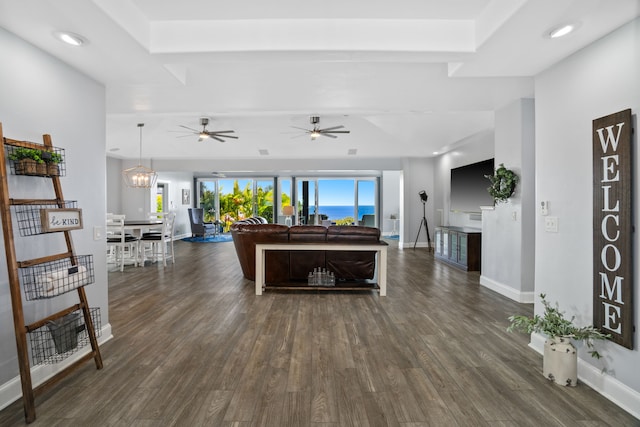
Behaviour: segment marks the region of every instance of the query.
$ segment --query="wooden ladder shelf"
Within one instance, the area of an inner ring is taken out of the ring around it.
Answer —
[[[85,291],[84,286],[92,282],[85,277],[93,276],[92,260],[90,265],[91,271],[87,274],[87,269],[79,260],[85,259],[75,255],[70,229],[62,227],[58,230],[41,230],[37,218],[27,218],[27,226],[37,228],[34,232],[20,235],[31,235],[55,232],[64,235],[67,251],[34,259],[18,261],[14,239],[14,231],[11,208],[32,206],[34,211],[39,211],[39,206],[55,209],[71,211],[64,200],[59,173],[55,172],[34,173],[17,170],[17,161],[8,156],[13,166],[8,172],[15,171],[17,175],[34,175],[50,179],[53,185],[55,199],[10,199],[7,160],[7,152],[15,153],[19,149],[38,150],[46,156],[56,152],[49,135],[43,135],[43,144],[5,138],[0,122],[0,138],[2,145],[0,152],[0,206],[2,217],[2,223],[16,342],[25,417],[27,423],[33,422],[36,418],[35,407],[35,398],[88,360],[93,359],[97,369],[101,369],[103,364],[96,336],[94,322]],[[60,321],[75,312],[81,312],[84,325],[91,347],[90,351],[46,381],[34,388],[32,384],[31,369],[27,344],[27,335],[56,321]],[[23,308],[22,286],[27,300],[31,299],[52,298],[76,290],[80,302],[27,325]],[[59,265],[63,265],[62,270],[50,271],[50,277],[58,277],[54,274],[66,274],[66,279],[59,279],[63,285],[52,293],[44,296],[40,285],[35,287],[36,295],[31,294],[31,298],[24,280],[21,288],[21,269],[32,268],[39,272],[45,271],[48,265]],[[20,218],[18,227],[22,232]],[[80,217],[80,209],[75,209]]]

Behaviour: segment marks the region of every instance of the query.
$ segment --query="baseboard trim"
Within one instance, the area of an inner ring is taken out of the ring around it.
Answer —
[[[534,303],[535,299],[535,292],[522,292],[503,284],[490,279],[485,276],[481,275],[479,281],[481,285],[498,293],[508,298],[521,303]]]
[[[90,352],[90,345],[58,363],[49,365],[44,364],[31,367],[31,378],[33,387],[40,385],[56,374],[72,364],[83,356]],[[22,397],[22,385],[20,376],[18,375],[0,386],[0,410],[5,408]],[[111,325],[107,324],[101,328],[101,335],[98,340],[99,346],[113,338],[112,334]]]
[[[640,419],[640,392],[636,391],[632,389],[615,378],[602,371],[596,367],[578,358],[578,379],[585,384],[636,418]],[[530,348],[542,355],[544,351],[545,336],[535,333],[531,335]]]
[[[402,242],[401,249],[412,249],[414,248],[414,242]],[[416,248],[428,248],[429,246],[428,242],[417,242],[415,245]],[[433,248],[433,243],[431,246],[432,250]]]

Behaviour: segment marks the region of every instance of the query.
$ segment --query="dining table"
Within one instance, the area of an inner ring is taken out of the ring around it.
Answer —
[[[137,237],[141,237],[145,229],[161,228],[164,222],[160,219],[124,219],[124,227],[125,231],[129,231]]]

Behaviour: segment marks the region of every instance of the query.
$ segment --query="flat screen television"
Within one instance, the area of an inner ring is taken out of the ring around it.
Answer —
[[[451,169],[451,179],[450,210],[462,212],[481,212],[480,206],[494,206],[494,201],[487,189],[490,185],[490,181],[484,175],[493,175],[494,171],[494,159],[489,159],[483,161]]]

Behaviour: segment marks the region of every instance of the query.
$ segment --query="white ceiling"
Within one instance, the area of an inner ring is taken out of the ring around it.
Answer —
[[[494,111],[521,97],[533,97],[533,76],[576,51],[640,15],[640,0],[364,0],[307,2],[284,0],[267,2],[263,0],[226,1],[210,0],[0,0],[0,25],[105,85],[107,101],[107,155],[132,159],[140,156],[138,123],[143,122],[143,156],[161,159],[347,158],[349,149],[356,149],[358,158],[399,158],[431,155],[451,149],[474,135],[493,129]],[[239,139],[221,143],[211,140],[198,144],[196,135],[178,138],[181,124],[197,128],[200,116],[212,118],[209,130],[234,129]],[[313,141],[290,126],[309,127],[309,115],[319,115],[321,128],[343,124],[352,133]],[[88,42],[80,48],[62,44],[51,35],[60,29],[82,35]],[[546,36],[551,28],[570,22],[580,23],[578,31],[564,38],[552,40]]]

